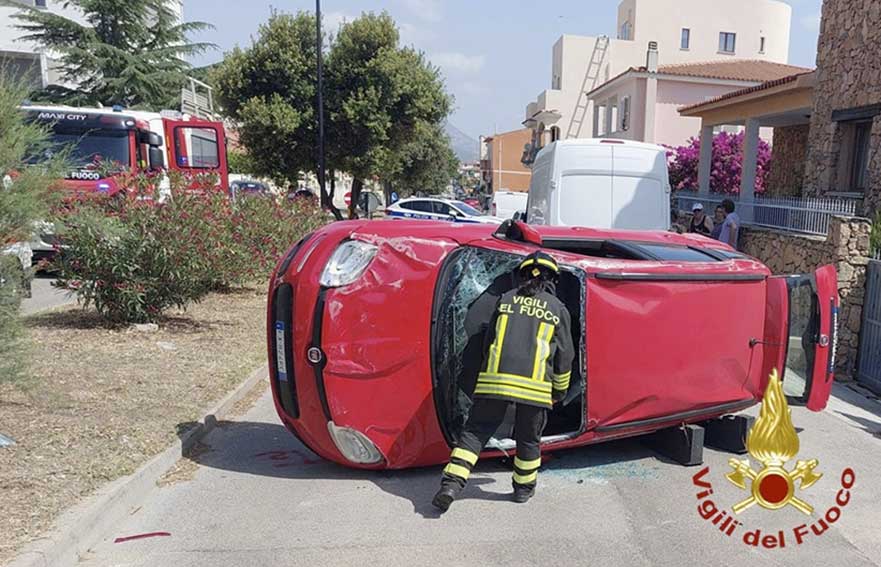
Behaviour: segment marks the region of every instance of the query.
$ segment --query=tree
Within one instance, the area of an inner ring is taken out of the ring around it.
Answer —
[[[174,106],[186,78],[185,71],[191,67],[185,59],[215,46],[207,43],[189,43],[187,37],[190,33],[212,28],[204,22],[179,23],[171,0],[66,0],[63,5],[77,10],[83,14],[85,25],[54,12],[24,6],[14,17],[22,22],[18,27],[26,32],[24,40],[35,42],[51,52],[59,54],[59,68],[63,82],[73,86],[53,85],[33,96],[37,99],[81,105],[122,105],[128,107],[147,107],[153,109]]]
[[[0,73],[0,180],[0,282],[0,383],[21,377],[24,369],[23,346],[23,333],[18,322],[19,304],[24,283],[30,276],[25,272],[18,254],[23,248],[20,243],[30,241],[36,221],[46,218],[49,210],[52,184],[60,177],[64,167],[63,152],[57,153],[52,160],[36,163],[40,156],[46,156],[48,132],[38,124],[27,121],[20,105],[26,94],[26,87]],[[29,250],[24,246],[25,259],[29,258]]]
[[[210,75],[217,90],[217,99],[223,112],[236,122],[240,142],[247,150],[255,174],[271,178],[286,185],[297,183],[301,171],[316,171],[316,143],[317,137],[315,108],[316,86],[316,40],[314,16],[302,12],[295,16],[274,12],[266,23],[260,26],[257,38],[248,49],[235,48]],[[327,203],[331,201],[326,194],[322,200]]]
[[[353,176],[351,217],[366,178],[401,181],[406,172],[426,171],[425,148],[432,147],[441,155],[447,154],[439,149],[450,144],[445,136],[430,142],[423,138],[429,132],[440,133],[438,126],[450,111],[451,99],[446,93],[438,70],[429,64],[422,53],[399,46],[398,31],[392,19],[386,14],[365,14],[340,28],[338,35],[325,42],[327,57],[325,89],[327,166],[330,171],[345,171]],[[317,96],[315,20],[313,14],[301,12],[296,15],[273,13],[249,48],[232,50],[212,76],[222,109],[237,123],[241,143],[247,148],[257,169],[254,173],[295,184],[301,171],[317,172]],[[333,182],[330,191],[321,197],[338,218],[342,217],[332,205]]]
[[[12,243],[31,240],[34,222],[47,219],[53,194],[49,188],[62,177],[65,165],[66,152],[53,148],[49,140],[49,132],[41,125],[27,119],[20,106],[26,96],[27,88],[0,72],[0,179],[0,250]],[[52,159],[47,161],[44,156],[52,154]]]
[[[743,151],[742,153],[744,133],[734,134],[721,132],[713,137],[710,187],[713,192],[736,194],[740,191]],[[698,175],[701,140],[692,137],[686,145],[675,148],[668,148],[670,182],[673,189],[696,189],[699,185]],[[766,141],[760,140],[758,150],[757,172],[755,190],[756,194],[764,194],[771,165],[771,147]]]
[[[416,129],[416,137],[401,150],[400,169],[388,178],[398,189],[398,193],[405,197],[420,191],[430,194],[440,194],[457,175],[458,161],[446,134],[438,124],[421,124]]]
[[[450,112],[452,100],[446,92],[438,69],[430,64],[421,53],[409,48],[399,48],[399,34],[393,19],[386,13],[379,14],[365,13],[356,20],[342,25],[332,45],[327,60],[329,127],[329,156],[340,168],[353,175],[352,198],[349,214],[353,218],[364,179],[373,176],[394,177],[394,172],[405,171],[404,162],[416,156],[418,146],[426,146],[425,137],[441,132],[440,125]],[[447,136],[435,136],[433,144],[450,146]]]
[[[240,149],[236,149],[230,148],[227,153],[228,168],[230,173],[241,174],[253,174],[256,168],[254,161],[249,153]]]

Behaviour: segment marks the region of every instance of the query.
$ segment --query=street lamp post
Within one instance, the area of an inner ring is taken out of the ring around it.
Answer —
[[[322,58],[323,45],[321,15],[320,0],[316,0],[316,23],[317,45],[317,103],[318,125],[318,162],[317,173],[321,199],[323,201],[327,200],[325,173],[325,150],[324,127],[323,72]],[[324,206],[330,206],[331,203],[324,202]]]

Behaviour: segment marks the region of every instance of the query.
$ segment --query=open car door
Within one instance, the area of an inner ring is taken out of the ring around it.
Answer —
[[[775,367],[780,373],[788,403],[795,405],[806,405],[811,411],[820,411],[824,409],[828,400],[834,378],[835,357],[839,302],[836,272],[834,266],[828,265],[820,268],[810,275],[776,276],[768,279],[768,288],[764,343],[765,351],[763,369],[764,381]]]
[[[164,119],[168,157],[168,169],[180,171],[193,180],[190,190],[205,190],[196,179],[203,175],[217,175],[216,187],[228,193],[229,186],[225,131],[222,123],[194,119],[184,120]]]

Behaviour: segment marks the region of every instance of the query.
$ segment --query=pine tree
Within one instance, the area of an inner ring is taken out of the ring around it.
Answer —
[[[56,13],[27,7],[21,9],[14,17],[22,22],[16,26],[26,33],[23,39],[41,45],[58,61],[61,80],[68,85],[52,85],[34,95],[34,99],[78,105],[115,105],[154,108],[174,106],[190,66],[185,58],[216,47],[207,43],[189,43],[187,37],[190,33],[212,28],[204,22],[179,23],[171,4],[174,0],[67,0],[63,5],[77,10],[84,15],[85,25]]]

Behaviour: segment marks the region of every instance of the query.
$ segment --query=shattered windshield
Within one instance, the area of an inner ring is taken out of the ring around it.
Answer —
[[[465,421],[470,404],[469,394],[473,389],[482,359],[484,334],[498,298],[513,287],[512,272],[522,258],[512,254],[477,248],[466,247],[460,250],[450,262],[442,294],[437,298],[438,304],[444,307],[438,311],[438,319],[435,338],[439,404],[439,410],[445,413],[452,430],[458,432]]]

